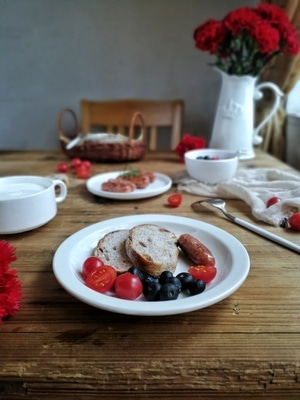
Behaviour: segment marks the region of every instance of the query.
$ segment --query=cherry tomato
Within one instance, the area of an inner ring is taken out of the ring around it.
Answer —
[[[68,164],[65,162],[60,162],[58,165],[58,171],[62,173],[66,173],[68,170]]]
[[[96,291],[101,293],[105,293],[106,292],[112,288],[116,279],[117,274],[116,270],[112,267],[107,265],[103,265],[92,272],[86,277],[85,282],[88,287]]]
[[[289,217],[289,224],[292,230],[300,231],[300,212],[297,212],[293,214]]]
[[[90,169],[80,165],[76,170],[77,177],[81,179],[88,179],[90,176]]]
[[[76,169],[76,168],[80,166],[78,165],[81,165],[81,161],[82,162],[80,158],[76,158],[76,157],[72,159],[71,162],[71,166]]]
[[[281,201],[282,200],[278,197],[273,197],[268,200],[266,205],[267,207],[268,208],[273,205]]]
[[[182,202],[182,195],[178,193],[174,194],[173,194],[168,197],[167,201],[170,207],[174,207],[174,208],[179,206]]]
[[[142,283],[141,280],[138,276],[134,275],[129,272],[125,272],[117,277],[114,284],[115,291],[118,297],[129,300],[134,300],[142,293],[143,289]]]
[[[83,263],[82,268],[82,274],[84,279],[96,269],[105,265],[103,261],[97,257],[95,256],[90,256],[92,257],[88,257]]]
[[[192,276],[195,280],[203,280],[206,284],[213,280],[217,274],[217,270],[215,266],[211,265],[198,265],[196,266],[191,266],[188,270],[188,271]]]
[[[91,167],[91,162],[87,160],[83,160],[80,165],[80,167],[84,167],[88,169],[92,168]]]

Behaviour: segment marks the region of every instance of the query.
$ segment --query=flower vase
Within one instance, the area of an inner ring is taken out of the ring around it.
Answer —
[[[217,148],[240,152],[240,159],[250,159],[255,157],[254,146],[260,144],[263,140],[259,133],[262,128],[273,116],[279,107],[282,95],[281,90],[274,84],[270,82],[265,82],[257,85],[257,78],[249,75],[240,76],[230,75],[220,70],[216,70],[221,74],[222,80],[221,90],[215,117],[211,139],[209,145],[210,148]],[[261,89],[268,89],[273,91],[275,96],[273,105],[270,111],[257,127],[254,128],[255,102],[263,97]]]

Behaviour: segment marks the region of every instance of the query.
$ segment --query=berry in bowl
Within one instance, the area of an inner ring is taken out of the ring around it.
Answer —
[[[188,151],[184,154],[185,163],[188,174],[193,178],[199,181],[207,184],[214,185],[231,179],[234,175],[238,167],[239,155],[238,153],[227,150],[219,149],[198,149],[194,150]]]

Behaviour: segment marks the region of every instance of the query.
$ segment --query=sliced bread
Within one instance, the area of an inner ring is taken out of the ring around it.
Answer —
[[[118,273],[122,273],[127,271],[132,265],[132,263],[127,255],[125,247],[125,242],[129,235],[129,230],[125,229],[123,230],[117,230],[109,233],[100,239],[94,251],[94,255],[98,257],[105,263],[115,268]]]
[[[175,234],[168,230],[160,226],[153,224],[141,224],[130,229],[129,236],[125,243],[127,255],[131,260],[133,265],[141,269],[147,273],[156,276],[160,275],[163,271],[167,270],[175,273],[175,271],[178,260],[179,252],[177,245],[177,238]]]

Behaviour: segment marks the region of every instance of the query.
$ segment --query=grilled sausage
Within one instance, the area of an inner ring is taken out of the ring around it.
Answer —
[[[185,254],[197,265],[215,265],[215,259],[212,254],[210,250],[196,238],[189,234],[182,234],[177,241],[178,245]]]
[[[132,182],[128,181],[124,179],[116,178],[118,179],[110,179],[106,182],[102,183],[101,188],[103,191],[111,192],[124,193],[128,193],[133,191],[136,189],[136,185]]]
[[[141,189],[145,188],[149,185],[150,181],[150,180],[148,176],[139,174],[140,175],[133,176],[127,175],[129,176],[124,175],[116,179],[128,180],[126,181],[131,182],[135,184],[136,188]]]

